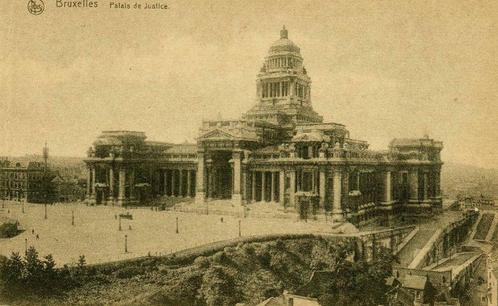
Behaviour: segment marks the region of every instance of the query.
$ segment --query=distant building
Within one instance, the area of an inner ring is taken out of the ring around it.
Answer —
[[[482,194],[479,196],[461,195],[462,194],[458,195],[458,200],[463,206],[467,208],[476,207],[493,207],[495,206],[495,202],[493,198],[488,196],[482,195]]]
[[[400,214],[428,215],[442,207],[440,184],[442,142],[427,137],[410,139],[393,139],[386,151],[370,151],[368,142],[351,138],[350,133],[343,124],[327,122],[313,110],[311,99],[311,82],[298,46],[289,39],[285,28],[280,31],[280,38],[272,44],[257,77],[255,105],[239,119],[202,121],[196,144],[176,144],[147,141],[144,132],[124,131],[104,131],[93,144],[85,161],[88,167],[87,196],[89,202],[99,204],[115,203],[122,205],[144,202],[159,196],[194,197],[199,204],[215,199],[230,199],[230,203],[241,206],[256,202],[272,202],[306,216],[310,214],[330,214],[335,221],[346,220],[358,224],[377,218],[388,218]]]
[[[0,198],[9,200],[33,202],[44,202],[46,199],[46,188],[47,170],[42,163],[36,162],[30,162],[25,166],[19,163],[12,165],[9,160],[4,159],[0,161]]]

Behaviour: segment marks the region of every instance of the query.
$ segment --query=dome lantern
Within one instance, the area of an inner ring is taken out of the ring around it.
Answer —
[[[281,31],[280,32],[280,38],[283,39],[288,39],[288,32],[284,25]]]

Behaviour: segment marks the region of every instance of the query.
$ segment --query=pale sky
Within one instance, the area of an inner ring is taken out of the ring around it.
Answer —
[[[39,16],[28,14],[26,0],[3,0],[0,6],[0,155],[22,155],[40,152],[46,140],[53,155],[83,156],[101,130],[124,129],[144,131],[150,140],[174,142],[195,141],[202,118],[237,118],[255,103],[255,79],[271,43],[279,38],[279,32],[284,23],[289,32],[289,38],[299,46],[312,84],[312,102],[315,109],[328,121],[345,124],[354,138],[369,141],[372,149],[384,149],[393,137],[421,137],[425,134],[444,142],[443,160],[498,168],[498,51],[498,4],[494,1],[247,1],[162,1],[171,7],[165,11],[110,9],[108,0],[98,0],[99,8],[56,8],[56,0],[45,0],[45,11]],[[130,0],[121,3],[136,3]]]

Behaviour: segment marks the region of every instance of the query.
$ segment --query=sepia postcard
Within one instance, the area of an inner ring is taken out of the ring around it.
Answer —
[[[489,0],[301,0],[2,0],[0,10],[0,305],[328,306],[498,305],[498,2]]]

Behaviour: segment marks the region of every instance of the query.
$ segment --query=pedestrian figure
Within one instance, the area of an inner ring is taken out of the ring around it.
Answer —
[[[221,217],[220,221],[221,219],[221,223],[223,223],[223,217]]]
[[[34,229],[32,229],[32,234],[34,234]]]
[[[129,226],[129,230],[132,230],[132,228],[130,224]]]
[[[36,235],[36,239],[39,239],[39,235],[37,233]]]
[[[116,213],[114,217],[115,217],[116,220],[117,218],[117,214]]]

